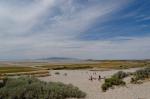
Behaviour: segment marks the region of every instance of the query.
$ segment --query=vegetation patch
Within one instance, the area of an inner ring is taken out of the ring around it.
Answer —
[[[131,83],[136,83],[134,84],[139,83],[140,83],[140,82],[150,78],[150,67],[142,69],[136,71],[136,72],[133,73],[133,77],[131,79]]]
[[[75,98],[83,98],[87,95],[85,93],[81,91],[76,87],[70,84],[67,85],[62,83],[56,83],[52,82],[48,83],[41,81],[35,78],[19,77],[21,78],[10,79],[12,78],[6,79],[2,82],[4,83],[0,83],[0,99],[58,99]]]
[[[28,67],[0,67],[0,79],[2,79],[9,76],[18,76],[25,75],[29,76],[27,75],[37,77],[49,76],[49,71],[47,70],[42,70],[38,68]]]
[[[37,69],[36,68],[28,67],[21,67],[17,66],[19,67],[14,66],[12,67],[0,67],[0,74],[5,73],[11,73],[24,72],[36,71]]]
[[[97,68],[106,69],[125,69],[132,68],[141,67],[145,67],[150,65],[150,61],[148,60],[102,60],[100,61],[90,61],[86,62],[86,61],[83,63],[59,63],[58,64],[56,63],[52,64],[48,63],[45,65],[38,66],[36,67],[41,67],[45,69],[60,70],[64,70],[62,69],[68,70],[83,69]]]
[[[102,91],[106,92],[109,88],[113,88],[115,86],[119,86],[119,85],[123,86],[127,84],[123,81],[123,77],[124,78],[128,76],[125,72],[120,71],[118,72],[111,76],[113,77],[109,78],[106,78],[104,84],[102,84],[101,89],[102,87]]]
[[[116,73],[111,77],[115,78],[122,79],[128,76],[130,74],[125,73],[127,72],[120,71]]]
[[[111,60],[113,61],[109,60],[111,61],[105,60],[107,61],[103,61],[99,64],[101,68],[102,67],[104,68],[119,69],[125,69],[132,68],[141,67],[145,67],[149,65],[150,65],[150,62],[145,60]]]
[[[55,72],[56,75],[59,75],[61,73],[59,72]]]
[[[93,68],[88,64],[58,64],[60,65],[52,64],[48,64],[50,65],[40,66],[40,67],[48,69],[57,70],[73,70],[82,69],[86,69]]]

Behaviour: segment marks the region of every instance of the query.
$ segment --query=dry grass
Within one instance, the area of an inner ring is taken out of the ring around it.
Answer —
[[[34,76],[39,75],[43,75],[41,74],[45,75],[43,74],[49,74],[49,71],[45,70],[39,70],[35,71],[31,71],[25,72],[11,73],[3,73],[3,76],[16,76],[27,75],[31,75],[33,76],[36,75]]]
[[[6,66],[0,67],[0,77],[7,76],[16,76],[25,75],[42,76],[47,76],[49,75],[49,71],[48,71],[49,69],[56,70],[63,70],[61,69],[69,70],[86,69],[93,68],[106,69],[104,70],[111,69],[123,69],[139,67],[146,67],[150,66],[150,62],[149,60],[137,61],[131,61],[115,60],[107,60],[105,61],[94,61],[88,62],[90,61],[86,62],[86,60],[83,64],[83,62],[79,63],[46,63],[40,66],[39,66],[37,62],[36,65],[37,63],[36,67],[35,64],[31,67],[31,64],[29,63],[25,63],[30,65],[30,66]]]
[[[83,69],[94,68],[98,68],[113,69],[125,69],[130,68],[143,67],[150,66],[150,62],[148,61],[101,61],[103,62],[98,62],[92,63],[94,62],[90,63],[85,63],[79,64],[81,63],[76,64],[78,63],[72,64],[49,64],[41,66],[40,67],[47,69],[52,69],[56,70],[65,69],[67,70],[68,69],[72,70],[77,69]]]
[[[36,71],[37,69],[36,68],[28,67],[21,67],[17,66],[19,67],[13,66],[15,67],[0,67],[0,73],[12,73],[23,72]]]
[[[35,77],[38,77],[49,76],[49,71],[47,70],[41,70],[40,68],[38,69],[39,68],[27,67],[0,67],[0,79],[3,79],[4,77],[11,76],[16,76],[27,75],[31,76],[31,75]]]
[[[106,68],[119,69],[133,68],[138,67],[142,67],[150,65],[150,63],[149,62],[141,61],[107,61],[105,62],[101,62],[98,67],[102,68]]]

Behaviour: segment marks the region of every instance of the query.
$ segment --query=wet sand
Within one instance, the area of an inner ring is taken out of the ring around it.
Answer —
[[[150,99],[150,82],[146,82],[142,84],[138,85],[131,84],[129,83],[130,79],[131,78],[126,78],[127,86],[123,87],[116,87],[115,89],[111,89],[106,92],[102,92],[101,87],[104,81],[102,80],[99,81],[98,78],[99,74],[102,78],[106,77],[110,77],[113,74],[117,72],[119,70],[102,71],[98,71],[80,70],[54,70],[50,71],[51,76],[38,78],[40,79],[47,82],[51,81],[56,82],[62,82],[68,84],[72,84],[75,86],[79,87],[79,89],[87,93],[87,97],[84,99]],[[124,70],[122,71],[131,72],[132,72],[138,69],[139,68],[133,68],[135,69],[130,69]],[[91,75],[95,78],[97,79],[92,81],[89,79]],[[58,72],[61,74],[56,74],[54,73]]]

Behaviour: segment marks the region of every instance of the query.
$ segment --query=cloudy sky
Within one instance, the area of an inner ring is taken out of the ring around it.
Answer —
[[[145,59],[150,58],[150,0],[0,0],[0,59],[29,59],[51,57],[73,57],[85,59]]]

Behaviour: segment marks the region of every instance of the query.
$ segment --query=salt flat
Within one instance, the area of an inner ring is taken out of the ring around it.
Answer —
[[[118,70],[100,71],[81,70],[80,70],[51,70],[50,72],[51,76],[38,78],[40,79],[47,82],[51,81],[58,82],[62,82],[68,84],[72,84],[78,87],[83,91],[87,93],[87,97],[84,99],[150,99],[150,82],[146,82],[142,84],[138,85],[130,84],[129,82],[129,78],[126,78],[127,86],[123,87],[117,87],[113,89],[111,89],[106,92],[102,92],[101,87],[101,86],[104,81],[102,80],[92,80],[94,81],[89,80],[89,79],[91,75],[95,78],[99,78],[98,77],[100,74],[102,78],[104,77],[108,77],[117,72]],[[122,71],[129,72],[133,72],[139,68],[135,68],[133,69],[128,69]],[[61,74],[56,74],[54,73],[58,72]]]

